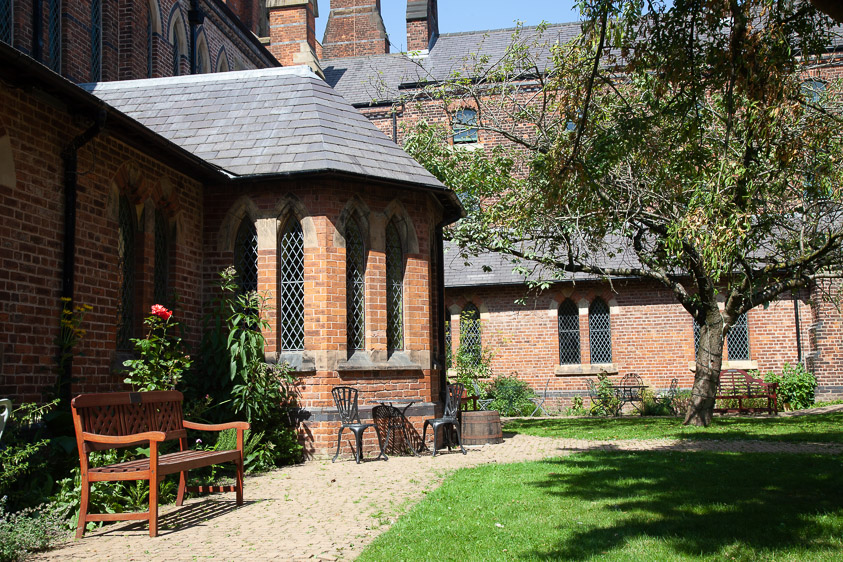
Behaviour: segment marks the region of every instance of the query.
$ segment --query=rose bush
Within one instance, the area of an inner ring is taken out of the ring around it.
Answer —
[[[124,366],[128,367],[127,376],[124,382],[131,384],[134,390],[148,391],[157,390],[173,390],[180,381],[184,372],[190,368],[192,360],[186,352],[182,338],[177,335],[179,327],[177,322],[173,319],[173,313],[161,305],[157,304],[151,307],[150,315],[143,322],[149,329],[146,338],[132,338],[138,358],[125,361]]]

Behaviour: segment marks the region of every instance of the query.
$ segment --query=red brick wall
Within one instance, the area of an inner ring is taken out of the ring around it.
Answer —
[[[380,0],[333,0],[322,45],[324,59],[381,54],[389,53],[389,47],[387,35],[380,12]]]
[[[56,102],[44,96],[35,98],[18,89],[0,89],[0,124],[10,140],[15,173],[14,185],[0,185],[0,395],[12,398],[16,402],[42,399],[56,381],[55,361],[59,323],[64,219],[62,161],[58,154],[89,125],[64,113]],[[99,136],[79,151],[79,183],[77,207],[76,303],[93,306],[81,326],[86,332],[74,361],[73,393],[123,389],[122,376],[114,374],[112,368],[121,358],[115,351],[118,296],[117,251],[117,195],[122,192],[146,214],[141,216],[138,250],[147,266],[154,261],[153,213],[159,207],[178,230],[171,259],[170,286],[181,296],[176,313],[186,326],[189,343],[195,351],[201,328],[201,279],[194,274],[201,269],[202,200],[200,183],[125,145],[114,132]],[[146,311],[151,304],[151,267],[138,270],[138,309]]]

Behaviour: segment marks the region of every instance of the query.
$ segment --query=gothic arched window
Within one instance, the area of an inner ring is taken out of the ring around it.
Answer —
[[[398,350],[404,348],[403,325],[403,292],[404,270],[404,258],[402,244],[395,222],[390,222],[386,230],[386,254],[387,308],[387,345],[389,350]]]
[[[102,19],[102,0],[91,0],[91,25],[90,30],[91,52],[91,82],[99,82],[102,78],[102,36],[103,32]]]
[[[589,309],[589,331],[591,363],[612,363],[611,329],[610,312],[608,305],[601,299],[597,298],[592,303]]]
[[[118,220],[118,285],[119,289],[117,319],[117,350],[129,350],[133,348],[130,339],[134,336],[135,284],[135,244],[136,222],[134,209],[126,196],[121,195],[119,199]]]
[[[347,345],[349,350],[359,350],[364,348],[365,342],[365,247],[360,227],[355,219],[350,218],[346,227],[346,269],[347,313]]]
[[[304,350],[304,239],[301,225],[292,215],[287,221],[279,236],[279,287],[280,303],[279,307],[281,351]]]
[[[460,353],[464,354],[476,363],[480,363],[482,356],[481,326],[479,310],[472,302],[465,306],[460,316]]]
[[[240,289],[242,293],[257,291],[258,286],[257,281],[258,274],[257,261],[257,233],[255,225],[251,219],[247,216],[242,220],[237,232],[234,245],[234,266],[237,272]]]
[[[171,240],[168,222],[164,214],[160,209],[156,209],[155,213],[154,242],[155,246],[154,263],[154,271],[153,290],[155,303],[170,306],[169,300],[170,296],[169,289],[169,281],[171,254]]]
[[[560,306],[558,312],[559,356],[560,365],[581,364],[580,345],[579,320],[579,313],[578,308],[571,299],[566,299]]]

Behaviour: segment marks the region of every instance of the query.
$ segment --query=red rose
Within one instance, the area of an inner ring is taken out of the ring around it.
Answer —
[[[168,320],[172,316],[172,312],[159,304],[156,304],[151,307],[151,314],[157,316],[163,320]]]

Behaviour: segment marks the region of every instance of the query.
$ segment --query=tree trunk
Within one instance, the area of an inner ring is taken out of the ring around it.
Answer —
[[[722,362],[724,335],[724,324],[720,311],[716,309],[707,315],[706,324],[699,327],[699,349],[697,354],[695,380],[693,386],[691,400],[683,424],[707,427],[711,423],[716,393]]]

